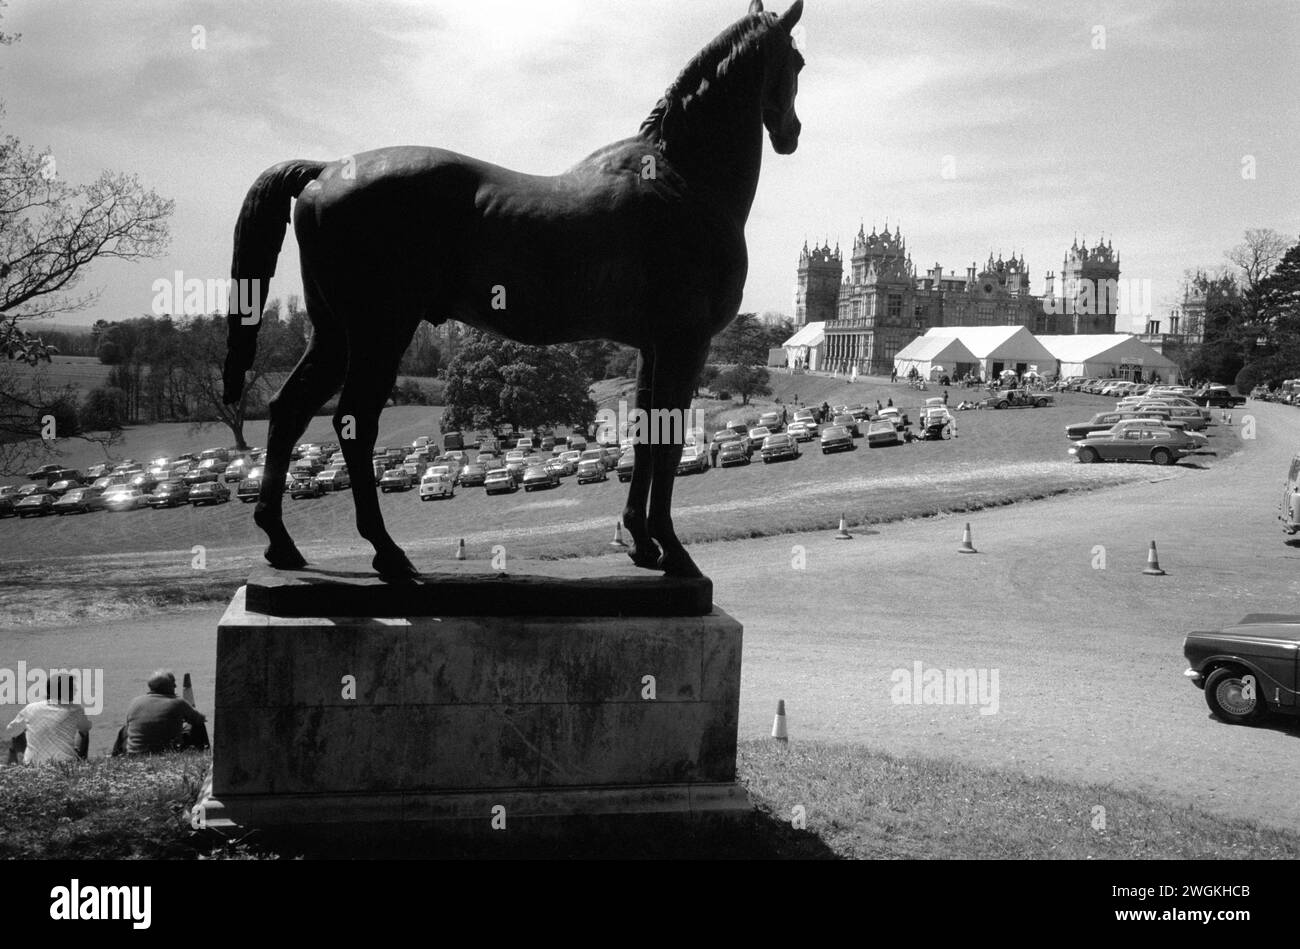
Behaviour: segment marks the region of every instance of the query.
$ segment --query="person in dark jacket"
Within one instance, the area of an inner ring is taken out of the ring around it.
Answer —
[[[149,692],[134,699],[128,709],[123,733],[125,739],[123,751],[127,754],[161,753],[166,751],[209,747],[204,716],[183,699],[176,696],[176,683],[174,674],[168,670],[156,670],[147,682]]]

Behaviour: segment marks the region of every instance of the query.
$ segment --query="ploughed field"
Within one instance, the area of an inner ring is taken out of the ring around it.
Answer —
[[[817,441],[803,443],[799,459],[763,465],[756,452],[752,464],[677,478],[673,516],[680,536],[689,543],[834,528],[842,512],[851,525],[968,510],[1135,480],[1178,477],[1168,469],[1147,465],[1079,465],[1068,453],[1064,427],[1113,406],[1113,400],[1066,392],[1052,408],[957,412],[959,438],[869,449],[861,438],[855,451],[822,456]],[[201,601],[224,600],[259,557],[265,539],[252,522],[252,505],[233,500],[223,505],[0,520],[0,626],[55,623]],[[489,558],[493,545],[504,545],[507,557],[542,558],[588,555],[607,551],[628,488],[611,471],[608,481],[581,485],[571,475],[557,488],[488,497],[481,488],[457,488],[453,498],[421,502],[416,490],[380,495],[388,529],[422,569],[431,570],[454,554],[457,539],[464,538],[470,558]],[[370,550],[356,534],[349,490],[315,499],[284,500],[287,525],[309,560]],[[139,460],[230,443],[228,430],[214,427],[192,434],[184,424],[133,428],[114,455]],[[408,445],[417,435],[436,435],[439,408],[403,406],[384,411],[380,445]],[[919,402],[942,391],[917,392],[901,385],[877,387],[917,421]],[[1240,444],[1234,428],[1218,423],[1208,428],[1211,446],[1225,456]],[[329,418],[315,418],[303,441],[333,440]],[[1178,464],[1187,477],[1216,460],[1203,455]],[[65,456],[66,464],[83,468],[100,459],[85,450]],[[265,422],[246,426],[249,444],[265,445]],[[766,406],[735,407],[726,417],[753,418]],[[954,387],[949,398],[954,407],[965,391]]]

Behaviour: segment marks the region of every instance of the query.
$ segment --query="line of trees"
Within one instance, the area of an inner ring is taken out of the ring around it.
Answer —
[[[1247,229],[1243,242],[1226,253],[1228,264],[1214,272],[1199,271],[1188,275],[1186,288],[1204,296],[1205,306],[1201,344],[1186,348],[1179,361],[1185,378],[1232,383],[1244,394],[1260,384],[1275,388],[1283,379],[1300,377],[1300,241],[1293,241],[1269,229]]]

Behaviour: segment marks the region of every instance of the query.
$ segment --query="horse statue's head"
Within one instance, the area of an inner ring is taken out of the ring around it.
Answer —
[[[774,21],[766,42],[767,64],[762,95],[763,121],[775,151],[782,155],[792,154],[798,147],[801,124],[795,110],[795,103],[798,87],[798,75],[804,64],[804,57],[798,48],[794,32],[803,12],[803,0],[795,0],[791,7],[782,15],[768,14]],[[762,0],[752,0],[749,11],[751,15],[764,13]]]

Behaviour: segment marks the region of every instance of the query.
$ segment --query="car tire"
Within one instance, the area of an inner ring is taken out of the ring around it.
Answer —
[[[1215,717],[1232,724],[1250,724],[1262,718],[1267,713],[1267,703],[1260,690],[1260,684],[1256,681],[1253,701],[1245,699],[1242,695],[1244,677],[1240,669],[1232,667],[1220,667],[1210,674],[1205,683],[1205,695],[1208,706]]]
[[[1095,449],[1088,447],[1080,448],[1077,454],[1079,463],[1086,464],[1095,463],[1099,461],[1099,456]]]
[[[1034,403],[1036,408],[1042,408],[1047,406],[1048,402],[1045,400],[1038,400]]]
[[[1174,457],[1171,452],[1164,448],[1158,448],[1152,451],[1151,458],[1152,462],[1158,465],[1169,465],[1173,463]]]
[[[994,409],[1000,410],[1008,408],[1009,403],[1005,401],[1000,401],[994,405]]]

